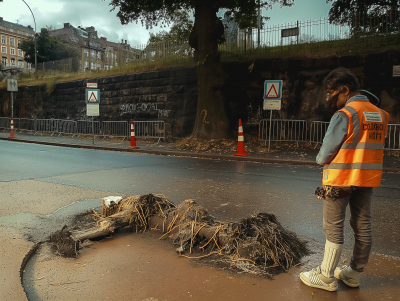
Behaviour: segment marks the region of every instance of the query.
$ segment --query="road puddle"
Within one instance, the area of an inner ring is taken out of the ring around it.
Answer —
[[[82,250],[78,259],[68,259],[54,256],[45,245],[31,259],[26,267],[23,284],[30,301],[47,300],[157,300],[293,300],[399,300],[400,292],[400,260],[374,255],[361,281],[361,289],[350,289],[340,282],[338,292],[334,293],[310,288],[302,284],[298,277],[299,273],[320,260],[322,253],[316,253],[305,259],[305,264],[291,269],[286,273],[276,276],[273,280],[256,278],[246,274],[238,274],[226,269],[202,265],[198,261],[180,257],[169,239],[159,241],[160,233],[153,231],[138,234],[125,233],[93,243]],[[382,274],[380,267],[384,268],[386,274]],[[316,243],[315,248],[322,247]]]

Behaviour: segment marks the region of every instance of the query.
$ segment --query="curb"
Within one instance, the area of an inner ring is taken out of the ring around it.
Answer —
[[[148,154],[181,157],[185,157],[205,159],[209,159],[231,161],[249,162],[258,163],[266,163],[279,164],[307,166],[312,166],[321,167],[320,165],[313,161],[286,160],[282,159],[278,159],[258,158],[249,156],[243,157],[222,155],[218,155],[195,153],[188,153],[172,151],[159,151],[139,149],[126,148],[122,148],[104,147],[92,145],[87,145],[69,144],[48,142],[31,140],[27,140],[15,138],[4,138],[0,137],[0,140],[6,141],[36,144],[64,147],[76,148],[111,151],[127,152]],[[383,172],[400,172],[400,168],[387,167],[383,167]]]

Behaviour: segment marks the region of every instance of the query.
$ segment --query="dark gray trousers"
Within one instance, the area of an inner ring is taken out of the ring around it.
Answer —
[[[343,235],[346,208],[349,204],[351,216],[350,219],[350,224],[354,232],[355,240],[355,244],[353,250],[353,255],[349,266],[355,271],[362,272],[368,262],[371,250],[372,242],[371,211],[371,202],[373,189],[369,187],[353,187],[352,190],[343,189],[352,193],[348,196],[337,198],[328,198],[324,199],[323,220],[323,227],[327,240],[333,243],[340,244],[344,244],[344,233]]]

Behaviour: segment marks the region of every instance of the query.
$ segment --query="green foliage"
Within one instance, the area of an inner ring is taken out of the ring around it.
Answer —
[[[389,13],[391,10],[398,12],[400,4],[400,0],[326,0],[326,4],[333,3],[329,11],[329,19],[331,23],[335,24],[348,25],[352,25],[353,23],[355,13],[357,12],[361,15],[365,15],[367,20],[370,17],[381,17]]]
[[[40,34],[36,37],[37,59],[38,63],[63,59],[78,56],[76,49],[71,46],[64,44],[54,37],[51,37],[47,29],[42,29]],[[24,59],[26,62],[34,64],[35,62],[35,42],[34,38],[30,38],[21,42],[20,49],[26,53]]]
[[[168,1],[160,0],[145,1],[141,0],[111,0],[110,4],[114,9],[119,8],[117,15],[122,24],[140,21],[147,28],[151,28],[155,25],[160,25],[169,24],[174,21],[176,11],[195,11],[201,5],[209,5],[217,12],[221,9],[226,10],[240,26],[240,28],[257,26],[257,16],[258,8],[272,9],[273,5],[278,4],[282,7],[294,5],[294,0],[172,0]]]
[[[162,31],[156,34],[150,33],[149,43],[155,43],[164,41],[173,42],[187,42],[190,34],[193,28],[194,21],[191,19],[188,11],[177,11],[173,17],[173,24],[169,32],[165,31]]]

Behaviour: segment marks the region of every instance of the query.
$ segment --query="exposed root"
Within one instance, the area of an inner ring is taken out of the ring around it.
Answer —
[[[61,252],[56,240],[52,241],[56,247],[52,249],[62,256],[72,255],[76,256],[79,250],[79,242],[87,239],[109,235],[121,228],[128,227],[141,231],[148,229],[156,230],[158,225],[163,225],[161,239],[168,235],[172,238],[175,245],[180,246],[177,250],[183,258],[198,259],[218,254],[220,262],[226,263],[242,271],[258,275],[272,275],[287,270],[300,262],[301,257],[307,253],[306,244],[299,240],[295,233],[284,229],[273,214],[259,213],[249,218],[242,219],[238,222],[215,222],[205,209],[197,204],[194,200],[186,200],[177,207],[161,195],[150,194],[141,196],[130,196],[102,211],[102,216],[97,222],[97,226],[81,231],[68,231],[64,228],[60,231],[68,236],[73,247],[71,252]],[[192,249],[208,253],[201,256],[188,256],[182,254],[188,251],[192,254]]]

